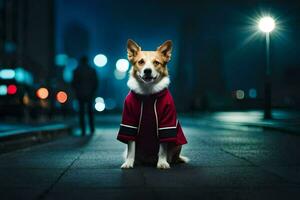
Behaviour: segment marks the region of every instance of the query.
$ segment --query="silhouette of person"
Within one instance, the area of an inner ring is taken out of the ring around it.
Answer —
[[[88,115],[89,119],[89,123],[91,134],[93,134],[95,130],[94,123],[93,106],[93,102],[96,91],[98,87],[98,78],[95,69],[91,67],[88,63],[88,59],[86,56],[82,56],[84,57],[81,57],[79,65],[75,71],[74,69],[72,85],[79,103],[79,118],[82,135],[83,137],[86,133],[85,118],[86,108]]]

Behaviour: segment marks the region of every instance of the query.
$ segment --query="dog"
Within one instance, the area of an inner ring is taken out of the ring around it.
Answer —
[[[155,164],[158,169],[169,169],[171,164],[180,162],[184,163],[188,162],[188,158],[180,155],[182,147],[187,142],[179,122],[177,119],[175,105],[172,97],[168,89],[170,81],[167,65],[171,58],[172,46],[172,42],[169,40],[165,42],[154,51],[142,51],[141,47],[130,38],[127,42],[127,51],[128,59],[131,64],[127,85],[130,91],[125,100],[122,117],[122,122],[116,139],[127,144],[127,149],[124,162],[121,167],[123,169],[133,168],[136,163],[144,163]]]

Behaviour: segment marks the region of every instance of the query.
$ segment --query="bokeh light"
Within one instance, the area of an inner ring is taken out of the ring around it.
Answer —
[[[15,80],[20,83],[33,84],[33,78],[32,74],[28,71],[22,68],[23,67],[19,67],[15,69]]]
[[[5,79],[11,79],[15,78],[15,71],[12,69],[2,69],[0,72],[0,78]]]
[[[249,97],[252,98],[256,98],[257,96],[257,90],[255,88],[251,88],[250,90],[249,88]]]
[[[70,58],[67,60],[66,67],[73,70],[74,69],[78,66],[78,61],[74,58]]]
[[[68,98],[68,97],[67,93],[63,91],[59,91],[56,96],[57,101],[62,104],[66,102]]]
[[[17,90],[17,86],[13,84],[9,85],[8,84],[7,90],[7,94],[12,95],[16,94]]]
[[[7,86],[5,85],[0,85],[0,95],[2,96],[7,95]]]
[[[105,103],[103,98],[101,97],[96,97],[95,100],[95,109],[99,112],[101,112],[105,110]]]
[[[103,54],[99,54],[95,56],[93,62],[94,60],[94,64],[98,67],[104,67],[107,63],[107,57]]]
[[[126,72],[129,68],[129,61],[126,59],[119,59],[118,61],[117,59],[116,66],[117,70],[121,72]]]
[[[245,98],[245,94],[243,90],[237,90],[236,93],[236,98],[240,100]]]
[[[57,54],[55,58],[55,64],[58,66],[65,66],[67,64],[68,60],[68,56],[65,54]]]
[[[28,94],[26,94],[24,95],[22,101],[23,99],[23,104],[25,105],[29,105],[30,103],[30,99]]]
[[[95,105],[95,109],[99,112],[101,112],[105,110],[105,103],[103,102],[97,102]]]
[[[126,72],[122,72],[118,70],[114,70],[114,75],[117,80],[121,80],[125,78],[126,76]]]
[[[95,103],[100,102],[104,103],[104,99],[101,97],[96,97],[95,99]]]
[[[44,87],[40,88],[39,88],[36,93],[37,97],[41,99],[45,99],[49,96],[49,92],[47,88],[42,88]]]

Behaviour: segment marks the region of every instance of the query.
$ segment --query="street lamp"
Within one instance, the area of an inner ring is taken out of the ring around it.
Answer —
[[[272,118],[271,105],[271,78],[270,59],[270,48],[269,50],[270,42],[270,33],[274,30],[275,26],[275,20],[271,17],[267,16],[262,18],[259,20],[258,26],[261,31],[265,33],[266,37],[266,69],[265,74],[264,93],[264,118],[266,119],[270,119]]]

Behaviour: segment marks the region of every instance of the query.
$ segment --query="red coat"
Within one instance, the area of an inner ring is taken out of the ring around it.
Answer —
[[[187,143],[186,139],[176,115],[176,111],[173,99],[168,89],[165,89],[158,93],[150,95],[140,95],[131,91],[130,91],[125,100],[122,117],[122,121],[117,138],[120,141],[126,143],[129,141],[136,141],[136,147],[137,151],[141,151],[145,154],[151,154],[151,156],[157,155],[158,151],[159,143],[166,142],[173,143],[177,145],[182,145]]]

